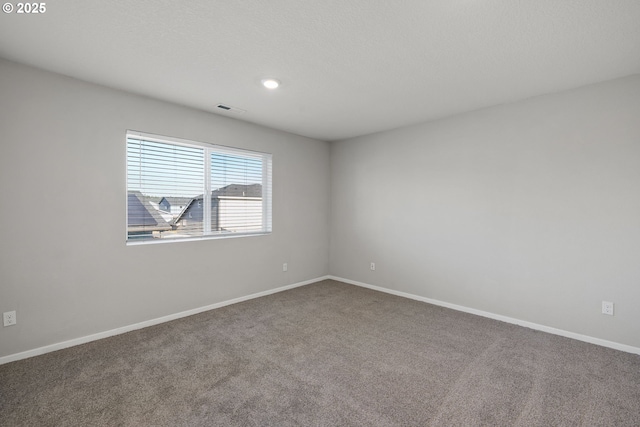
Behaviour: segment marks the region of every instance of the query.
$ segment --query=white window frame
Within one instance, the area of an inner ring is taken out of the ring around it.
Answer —
[[[125,185],[126,189],[125,220],[126,245],[138,245],[192,241],[268,235],[272,232],[272,154],[268,153],[178,138],[152,134],[138,131],[127,130],[125,141],[125,164],[126,174]],[[129,138],[201,149],[202,148],[204,163],[203,212],[203,234],[178,238],[172,238],[130,239],[128,227],[128,194],[130,190],[128,180],[128,142]],[[262,230],[253,232],[216,233],[211,231],[211,153],[217,153],[229,155],[237,155],[245,157],[252,157],[262,160]]]

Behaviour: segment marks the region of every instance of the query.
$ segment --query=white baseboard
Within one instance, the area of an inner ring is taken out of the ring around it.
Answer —
[[[640,355],[640,348],[567,331],[538,324],[518,319],[492,313],[433,299],[368,284],[330,275],[329,279],[338,281],[370,289],[398,296],[420,301],[439,306],[492,319],[533,329],[561,336],[626,352]]]
[[[314,283],[328,279],[334,280],[390,294],[436,305],[529,328],[614,349],[640,355],[640,348],[558,329],[526,321],[437,300],[343,278],[329,275],[321,277],[221,302],[177,313],[106,331],[53,344],[22,352],[0,357],[0,365],[90,342],[178,319],[256,298],[280,292]]]
[[[324,280],[329,279],[329,275],[296,283],[241,297],[205,306],[169,315],[114,329],[45,346],[22,352],[0,357],[0,365],[27,358],[40,355],[112,336],[163,323],[230,305],[303,286]]]

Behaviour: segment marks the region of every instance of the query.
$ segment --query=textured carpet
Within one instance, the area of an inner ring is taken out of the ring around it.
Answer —
[[[607,426],[640,426],[640,356],[622,352],[333,281],[325,281],[118,336],[0,366],[0,426],[394,426]]]

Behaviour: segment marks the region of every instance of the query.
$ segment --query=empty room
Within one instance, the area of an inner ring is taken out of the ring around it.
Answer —
[[[0,22],[0,192],[0,426],[640,426],[640,0],[363,1],[105,1],[57,0],[35,3],[3,2]]]

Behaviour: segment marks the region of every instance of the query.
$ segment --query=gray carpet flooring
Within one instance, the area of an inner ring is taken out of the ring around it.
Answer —
[[[481,426],[640,426],[640,356],[630,354],[333,281],[324,281],[137,331],[0,366],[0,426]]]

